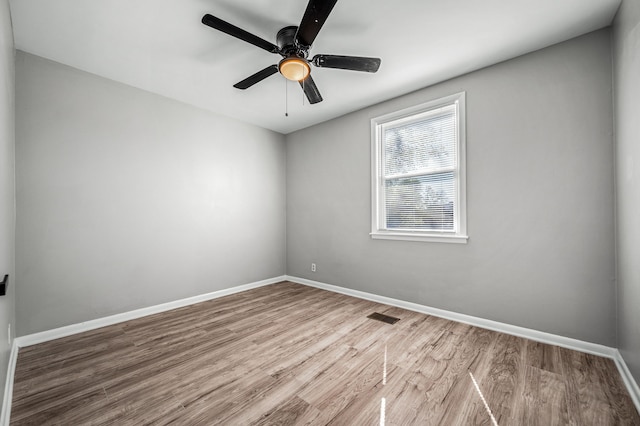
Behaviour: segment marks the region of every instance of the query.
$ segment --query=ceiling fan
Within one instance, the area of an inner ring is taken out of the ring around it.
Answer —
[[[319,54],[308,60],[309,51],[314,41],[337,1],[338,0],[310,0],[299,26],[287,26],[278,31],[276,38],[277,45],[261,38],[210,14],[205,14],[202,19],[202,23],[213,28],[275,54],[280,54],[284,58],[277,64],[271,65],[259,71],[234,85],[236,88],[244,90],[278,72],[289,80],[298,81],[310,103],[315,104],[323,100],[317,87],[310,74],[311,70],[310,64],[319,67],[341,69],[374,73],[378,70],[381,62],[380,58]]]

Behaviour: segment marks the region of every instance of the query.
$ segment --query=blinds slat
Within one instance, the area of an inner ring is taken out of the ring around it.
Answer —
[[[432,116],[420,121],[416,121],[396,126],[385,128],[383,137],[384,143],[384,176],[407,173],[434,168],[453,167],[456,163],[456,125],[455,106],[448,108],[443,108],[440,115]]]
[[[423,229],[454,230],[455,190],[456,192],[455,175],[452,171],[440,174],[407,178],[390,179],[385,182],[385,191],[387,227],[399,229]]]

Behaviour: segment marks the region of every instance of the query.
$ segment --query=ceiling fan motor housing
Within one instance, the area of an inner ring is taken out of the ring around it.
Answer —
[[[278,31],[276,38],[276,42],[283,57],[293,56],[292,55],[306,58],[308,54],[308,49],[296,43],[296,34],[298,30],[298,26],[287,26]]]

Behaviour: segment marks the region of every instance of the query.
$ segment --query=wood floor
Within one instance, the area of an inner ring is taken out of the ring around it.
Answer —
[[[284,282],[30,347],[20,349],[16,368],[11,425],[137,425],[141,424],[224,425],[308,424],[313,425],[557,425],[640,425],[640,418],[611,360],[305,286]],[[392,325],[366,317],[375,311],[401,319]]]

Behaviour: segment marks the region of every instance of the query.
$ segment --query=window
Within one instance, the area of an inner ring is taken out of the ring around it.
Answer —
[[[465,166],[465,92],[460,93],[380,117],[372,119],[372,238],[465,243],[467,239],[466,230]]]

